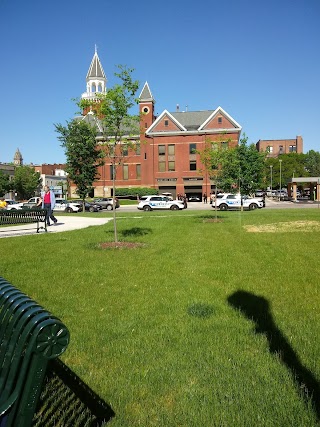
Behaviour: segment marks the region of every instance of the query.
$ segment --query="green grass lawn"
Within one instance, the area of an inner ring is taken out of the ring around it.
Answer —
[[[116,427],[181,426],[185,427],[318,426],[320,418],[320,311],[319,259],[320,245],[320,212],[316,209],[289,209],[246,212],[219,212],[219,222],[214,222],[214,212],[204,211],[117,213],[120,240],[143,243],[142,247],[134,249],[100,249],[99,243],[113,240],[113,224],[62,233],[1,239],[0,275],[19,288],[63,320],[70,330],[71,344],[62,358],[85,382],[110,404],[116,415],[108,425]]]

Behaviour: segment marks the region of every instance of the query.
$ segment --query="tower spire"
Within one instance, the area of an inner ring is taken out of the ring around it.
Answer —
[[[92,60],[86,77],[87,87],[86,92],[82,94],[81,99],[92,99],[96,98],[96,93],[105,93],[106,89],[107,79],[105,74],[97,52],[97,46],[95,43],[95,52]]]

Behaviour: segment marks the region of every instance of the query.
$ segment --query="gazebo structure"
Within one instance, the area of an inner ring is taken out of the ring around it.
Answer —
[[[310,196],[313,200],[318,201],[320,201],[320,177],[293,177],[295,178],[291,178],[288,182],[288,194],[292,196],[293,201],[297,201],[297,185],[302,184],[308,183],[310,187]],[[314,192],[315,194],[313,198],[313,196]]]

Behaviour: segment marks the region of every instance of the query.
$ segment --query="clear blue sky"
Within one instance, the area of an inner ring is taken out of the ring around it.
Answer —
[[[320,0],[230,0],[226,2],[210,0],[186,1],[175,0],[158,2],[125,0],[121,1],[46,0],[0,0],[0,33],[1,47],[0,84],[2,101],[0,105],[0,162],[11,162],[18,147],[26,163],[58,163],[66,160],[54,129],[54,123],[64,123],[74,117],[77,109],[72,99],[79,97],[86,89],[86,75],[94,53],[94,45],[98,45],[98,53],[108,79],[108,87],[113,86],[117,63],[135,68],[134,76],[142,85],[147,81],[156,100],[156,112],[161,113],[164,109],[175,111],[177,103],[183,111],[187,105],[189,111],[214,109],[219,105],[239,123],[252,143],[262,139],[285,139],[303,135],[305,153],[311,149],[320,151],[319,128],[320,118]]]

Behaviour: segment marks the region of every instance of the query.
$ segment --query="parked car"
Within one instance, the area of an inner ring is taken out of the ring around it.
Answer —
[[[214,209],[216,205],[221,211],[239,209],[241,208],[241,203],[242,201],[243,208],[247,210],[254,210],[258,208],[263,208],[263,201],[259,198],[253,198],[246,196],[241,196],[238,194],[225,193],[218,196],[216,202],[211,205]]]
[[[71,202],[61,198],[56,198],[56,202],[55,204],[54,211],[58,211],[69,212],[69,213],[82,211],[82,205],[79,203]]]
[[[41,198],[39,197],[31,197],[27,202],[23,203],[22,209],[31,209],[36,207]]]
[[[190,196],[188,199],[189,202],[200,202],[201,200],[199,197],[195,196]]]
[[[97,212],[102,210],[102,206],[99,204],[92,202],[85,201],[85,211],[93,212]],[[81,204],[82,207],[82,200],[76,200],[72,202]]]
[[[13,200],[5,199],[7,200],[5,200],[7,204],[6,209],[9,210],[18,210],[22,209],[23,203],[19,203]]]
[[[96,203],[102,206],[103,209],[112,210],[113,210],[113,198],[96,198],[98,199],[94,199],[94,203]],[[116,209],[120,207],[119,199],[115,198],[115,207]]]
[[[185,205],[183,201],[177,200],[172,200],[167,197],[167,196],[156,195],[153,195],[149,196],[142,196],[139,203],[137,207],[139,210],[150,211],[156,209],[180,210],[185,208]]]

